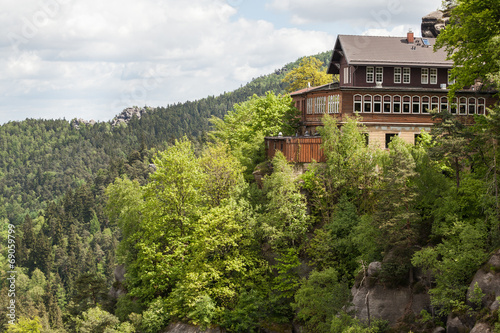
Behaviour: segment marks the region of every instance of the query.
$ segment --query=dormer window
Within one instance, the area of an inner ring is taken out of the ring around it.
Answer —
[[[374,67],[367,67],[366,70],[366,82],[369,83],[373,83],[374,81]]]

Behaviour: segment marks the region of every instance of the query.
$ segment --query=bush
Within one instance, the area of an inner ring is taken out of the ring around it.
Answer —
[[[143,312],[142,316],[141,325],[141,330],[145,333],[157,333],[169,323],[170,317],[165,306],[164,300],[162,298],[158,298],[150,304],[147,310]]]

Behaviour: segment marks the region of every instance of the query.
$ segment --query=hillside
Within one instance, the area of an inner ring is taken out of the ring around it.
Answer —
[[[283,93],[286,87],[281,81],[287,71],[296,67],[300,63],[299,59],[270,74],[259,77],[232,92],[227,92],[217,96],[209,96],[200,100],[184,102],[157,108],[147,108],[141,118],[134,117],[118,126],[112,126],[113,121],[107,122],[88,123],[74,120],[70,123],[63,120],[51,120],[29,119],[19,122],[10,122],[0,126],[0,221],[7,220],[16,225],[20,224],[28,212],[34,218],[39,209],[46,207],[46,202],[61,198],[68,189],[74,189],[83,183],[92,181],[101,169],[106,169],[112,164],[116,165],[124,163],[133,151],[143,151],[154,148],[160,150],[185,135],[195,140],[204,141],[206,132],[210,130],[209,118],[213,116],[221,118],[237,103],[241,103],[253,95],[262,95],[268,91]],[[327,51],[315,56],[326,64],[331,54]]]

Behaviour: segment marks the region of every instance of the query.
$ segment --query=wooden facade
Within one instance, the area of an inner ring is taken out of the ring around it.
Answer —
[[[358,117],[366,129],[367,139],[370,145],[381,148],[387,148],[388,143],[393,136],[397,135],[409,143],[414,143],[421,131],[430,131],[433,122],[430,110],[442,111],[447,110],[456,115],[466,124],[472,124],[475,115],[485,114],[488,107],[493,106],[498,100],[492,91],[484,90],[481,85],[471,86],[456,93],[456,97],[450,101],[448,97],[448,85],[452,82],[449,72],[453,64],[446,56],[443,50],[433,51],[433,39],[415,38],[411,32],[405,38],[361,36],[338,36],[329,66],[328,74],[339,74],[339,81],[326,85],[304,89],[291,93],[296,106],[301,112],[301,127],[297,137],[272,137],[266,138],[267,157],[272,158],[276,150],[282,151],[289,161],[301,163],[311,162],[313,159],[319,162],[325,161],[320,147],[322,138],[317,137],[317,127],[322,125],[322,118],[325,114],[337,118],[340,125],[349,117]]]
[[[321,137],[265,137],[267,157],[271,160],[277,151],[281,151],[287,159],[288,161],[298,163],[309,163],[313,161],[320,162],[325,162],[324,154],[321,148]]]

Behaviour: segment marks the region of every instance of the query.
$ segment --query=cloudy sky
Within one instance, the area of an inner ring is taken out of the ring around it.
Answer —
[[[210,0],[24,0],[20,2],[0,0],[2,10],[0,16],[0,123],[28,118],[80,118],[104,121],[111,119],[127,106],[164,106],[168,104],[193,100],[234,90],[255,77],[267,74],[300,57],[332,49],[337,34],[359,34],[404,36],[410,27],[419,36],[421,17],[441,7],[441,0]]]

